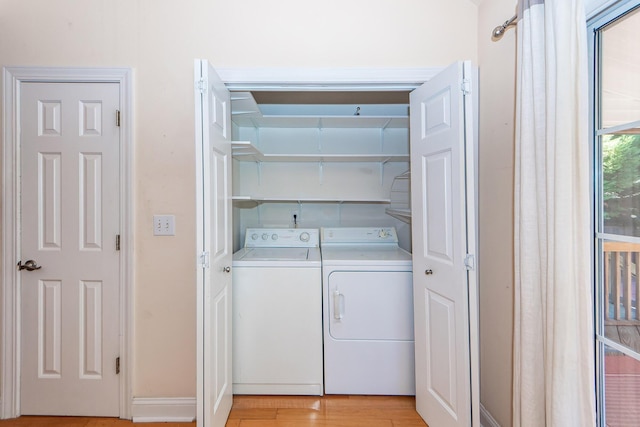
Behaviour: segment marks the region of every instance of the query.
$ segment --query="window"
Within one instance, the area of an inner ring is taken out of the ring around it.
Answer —
[[[640,1],[620,1],[615,7],[593,20],[588,27],[594,32],[591,48],[593,62],[592,85],[593,91],[594,165],[594,203],[595,255],[596,346],[598,369],[598,407],[600,426],[640,426],[640,314],[638,309],[640,268],[640,49],[637,43],[640,38]]]

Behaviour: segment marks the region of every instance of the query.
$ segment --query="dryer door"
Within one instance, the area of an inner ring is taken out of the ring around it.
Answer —
[[[407,271],[334,271],[328,275],[329,282],[327,299],[329,306],[329,332],[332,338],[338,340],[383,340],[414,341],[412,272]]]

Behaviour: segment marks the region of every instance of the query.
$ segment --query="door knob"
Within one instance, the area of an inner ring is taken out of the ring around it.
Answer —
[[[433,274],[433,270],[429,269],[428,269],[426,270],[425,271],[425,275],[431,275]]]
[[[223,268],[223,272],[228,273],[231,271],[231,267],[229,266],[227,266]]]
[[[17,265],[18,269],[19,270],[23,270],[32,271],[36,270],[41,269],[41,266],[38,266],[36,262],[33,260],[27,260],[23,265],[21,261],[19,261]]]

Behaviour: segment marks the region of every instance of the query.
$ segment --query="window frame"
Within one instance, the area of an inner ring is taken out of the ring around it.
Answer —
[[[597,420],[598,426],[605,426],[604,363],[604,350],[605,346],[618,350],[624,354],[640,360],[640,354],[613,341],[605,336],[604,325],[604,312],[602,296],[604,283],[603,270],[603,242],[607,240],[626,241],[634,243],[640,243],[640,238],[636,237],[607,234],[603,232],[603,220],[600,206],[602,199],[602,172],[601,139],[603,135],[608,134],[613,130],[628,128],[631,123],[606,129],[600,129],[602,100],[600,96],[601,82],[602,41],[600,36],[603,30],[628,14],[640,9],[640,0],[619,0],[587,20],[588,49],[589,63],[589,140],[591,156],[589,165],[591,176],[592,189],[590,193],[592,210],[591,215],[591,228],[593,232],[593,244],[591,250],[592,276],[592,287],[594,306],[594,347],[596,366],[596,398]]]

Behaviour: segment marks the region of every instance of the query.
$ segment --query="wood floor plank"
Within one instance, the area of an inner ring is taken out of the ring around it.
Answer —
[[[278,408],[276,419],[279,420],[315,420],[326,419],[326,409],[323,408],[319,409],[293,408]]]
[[[419,420],[393,420],[393,427],[428,427],[426,423],[421,419]]]
[[[232,407],[229,417],[229,419],[252,419],[271,420],[276,419],[276,415],[278,410],[277,408],[251,408],[237,409]]]
[[[326,420],[321,419],[317,420],[242,420],[239,427],[366,427],[393,427],[392,421],[388,419],[368,419],[346,420]]]
[[[415,407],[415,398],[412,396],[382,396],[360,395],[349,395],[347,396],[332,395],[326,396],[324,401],[327,406],[334,407],[366,407],[371,406],[388,408],[395,407],[409,408],[414,409]]]
[[[338,420],[343,419],[348,420],[367,419],[371,418],[376,419],[382,418],[404,420],[413,420],[420,419],[418,414],[414,410],[410,410],[394,408],[357,407],[356,407],[349,408],[335,408],[327,409],[324,416],[328,419]]]
[[[12,420],[4,420],[0,421],[0,427],[68,427],[85,427],[89,421],[89,418],[83,417],[51,417],[29,416],[25,416]]]

